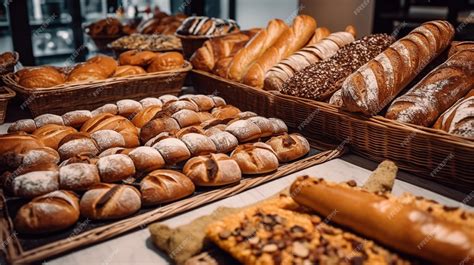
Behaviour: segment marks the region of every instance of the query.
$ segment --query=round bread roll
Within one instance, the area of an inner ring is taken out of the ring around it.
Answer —
[[[139,66],[125,65],[123,66],[118,66],[113,76],[114,77],[124,77],[137,75],[142,74],[146,74],[147,72],[141,67]]]
[[[175,137],[180,138],[186,134],[191,133],[193,133],[204,134],[204,130],[199,126],[190,126],[181,129],[175,133]]]
[[[77,64],[69,74],[67,80],[65,81],[70,82],[86,82],[90,81],[103,80],[109,77],[105,74],[102,69],[104,69],[100,65],[93,63],[80,63],[82,64]]]
[[[275,152],[280,162],[287,162],[295,160],[305,155],[310,151],[310,147],[309,143],[306,138],[298,134],[289,134],[285,133],[282,135],[273,137],[265,143],[270,145]]]
[[[179,100],[190,100],[191,97],[196,96],[192,94],[185,94],[178,97]]]
[[[137,171],[145,172],[149,172],[158,169],[162,168],[166,165],[164,159],[160,153],[154,148],[146,146],[142,146],[134,149],[127,154],[132,160],[134,164]]]
[[[135,148],[128,148],[118,147],[114,147],[106,150],[99,154],[99,158],[100,158],[111,155],[118,154],[122,154],[127,155]]]
[[[211,113],[207,112],[197,112],[198,115],[201,122],[205,122],[214,118]]]
[[[151,146],[153,146],[160,141],[167,138],[176,138],[174,134],[169,132],[163,132],[161,133],[147,141],[145,144],[145,146],[153,147]]]
[[[96,165],[98,160],[98,159],[95,155],[84,153],[82,153],[74,156],[68,159],[61,162],[60,167],[62,167],[71,164],[79,163],[83,163],[87,164]]]
[[[212,141],[206,136],[201,134],[193,133],[190,133],[183,135],[180,139],[185,143],[191,153],[192,157],[193,156],[205,155],[211,153],[216,153],[216,147],[213,141]]]
[[[194,157],[187,161],[183,169],[183,173],[197,186],[220,186],[238,182],[240,181],[242,173],[236,161],[224,154],[209,154],[211,155]]]
[[[128,185],[124,185],[100,183],[96,185],[85,193],[80,200],[80,213],[85,217],[94,220],[107,220],[124,218],[133,214],[141,208],[141,196],[139,191],[135,188]]]
[[[58,145],[58,153],[60,154],[61,160],[65,160],[74,156],[78,154],[85,153],[93,155],[97,155],[99,152],[99,148],[96,142],[92,139],[88,133],[79,132],[77,133],[73,133],[66,136],[62,139]]]
[[[163,110],[169,113],[175,113],[183,109],[186,109],[198,112],[198,106],[194,103],[190,101],[186,100],[181,100],[177,101],[171,101],[163,104]]]
[[[259,127],[254,123],[248,120],[239,120],[227,126],[225,130],[233,134],[238,139],[240,143],[242,143],[257,139],[261,137],[261,131]]]
[[[183,67],[185,63],[184,58],[182,54],[178,52],[166,52],[164,53],[158,54],[151,62],[147,69],[147,72],[155,72],[168,71],[181,68]]]
[[[131,121],[124,117],[117,115],[113,115],[108,113],[100,114],[89,120],[81,127],[81,131],[85,132],[92,133],[99,130],[103,130],[107,129],[116,131],[122,135],[125,141],[125,147],[129,148],[139,146],[138,128],[135,127]]]
[[[37,128],[40,128],[48,124],[51,124],[64,125],[64,122],[61,116],[53,114],[42,114],[44,115],[37,116],[34,120]]]
[[[216,119],[220,119],[223,120],[236,118],[241,111],[237,108],[231,105],[223,105],[225,106],[216,107],[212,109],[211,113]]]
[[[200,126],[205,130],[206,130],[212,127],[219,125],[226,125],[228,121],[229,120],[224,120],[213,118],[211,119],[210,119],[201,123]]]
[[[63,118],[64,125],[69,126],[76,128],[78,128],[82,126],[86,121],[92,118],[92,113],[88,110],[77,110],[75,111],[71,111],[66,113],[62,115],[62,120]]]
[[[144,109],[152,106],[157,106],[161,108],[163,106],[163,102],[160,99],[152,97],[148,97],[141,100],[140,101],[141,104]]]
[[[47,147],[43,147],[43,148],[34,149],[28,151],[24,154],[22,162],[22,166],[32,166],[42,164],[47,164],[51,163],[54,164],[58,164],[60,160],[60,157],[57,151],[51,148]]]
[[[37,129],[35,122],[33,119],[21,119],[11,124],[8,129],[8,133],[21,132],[31,133]]]
[[[67,165],[60,167],[59,172],[59,185],[60,189],[79,191],[83,191],[96,184],[100,183],[100,179],[98,170],[96,165],[84,163],[72,163]]]
[[[192,95],[189,99],[193,102],[198,106],[199,111],[203,112],[204,111],[208,111],[214,108],[215,104],[213,99],[207,96],[203,95]]]
[[[124,99],[116,102],[116,103],[118,110],[118,114],[127,118],[140,112],[143,108],[141,104],[137,101],[129,99]]]
[[[152,147],[158,150],[164,159],[167,165],[172,165],[185,160],[190,159],[191,155],[190,151],[184,142],[179,139],[175,138],[167,138],[160,141]]]
[[[270,172],[274,171],[278,168],[279,164],[277,156],[269,145],[259,142],[256,143],[240,145],[232,152],[231,157],[233,159],[237,162],[243,174],[261,174]]]
[[[22,86],[28,88],[47,88],[59,85],[65,83],[66,79],[64,74],[53,67],[36,67],[32,68],[26,68],[19,71],[15,74],[19,77],[18,83]]]
[[[24,154],[29,151],[32,150],[45,147],[45,146],[40,139],[33,135],[28,135],[22,131],[17,133],[8,134],[4,135],[0,135],[0,167],[1,171],[8,167],[13,168],[17,168],[22,162]]]
[[[115,131],[111,130],[99,130],[92,133],[91,136],[96,142],[97,143],[99,148],[99,152],[102,152],[107,149],[115,147],[124,147],[125,145],[125,141],[122,135],[119,133]]]
[[[186,109],[182,109],[174,113],[171,117],[175,119],[178,123],[181,129],[189,126],[196,125],[201,123],[200,119],[197,113],[194,111]]]
[[[118,113],[118,107],[114,104],[106,104],[96,109],[91,112],[93,118],[101,114],[107,113],[115,115]]]
[[[158,98],[162,101],[163,105],[169,102],[176,101],[180,100],[177,98],[179,97],[177,97],[173,95],[163,95]]]
[[[233,150],[237,147],[239,143],[237,138],[235,136],[228,132],[224,131],[220,131],[220,132],[212,134],[209,138],[215,145],[216,147],[216,152],[219,153],[227,153]]]
[[[154,119],[145,124],[141,129],[140,134],[140,138],[142,143],[145,143],[152,138],[163,132],[169,132],[173,133],[179,131],[180,127],[178,123],[175,119],[167,117],[162,117],[164,118],[160,118]]]
[[[273,127],[273,123],[268,119],[264,117],[258,116],[256,117],[251,117],[247,119],[249,121],[253,123],[258,126],[261,132],[261,137],[265,137],[272,136],[274,128]]]
[[[248,119],[253,117],[257,117],[258,115],[255,113],[250,111],[246,111],[244,112],[240,112],[237,116],[238,119]]]
[[[56,150],[58,149],[58,146],[61,140],[66,136],[73,133],[77,133],[77,130],[71,127],[67,126],[60,125],[54,124],[48,124],[38,129],[33,132],[33,135],[37,136],[46,146]]]
[[[215,107],[219,107],[227,105],[226,101],[221,97],[213,95],[209,95],[209,96],[214,102]]]
[[[97,161],[97,165],[99,172],[100,177],[103,182],[114,182],[126,179],[133,176],[135,173],[135,168],[133,160],[128,156],[124,154],[114,154],[108,156],[102,157]]]
[[[35,198],[31,201],[20,208],[17,213],[14,220],[15,230],[24,234],[38,234],[49,233],[65,229],[75,224],[78,220],[80,215],[79,206],[79,199],[74,193],[67,191],[57,190]]]
[[[209,128],[205,130],[204,135],[208,136],[209,137],[216,134],[223,132],[227,126],[228,125],[222,124],[220,124]]]
[[[277,135],[279,134],[288,132],[288,128],[284,121],[280,119],[276,118],[270,118],[268,119],[272,122],[273,128],[273,135]]]
[[[58,174],[58,167],[51,166],[51,164],[44,164],[37,167],[38,171],[33,171],[23,174],[19,175],[12,180],[12,185],[13,195],[24,198],[33,198],[53,191],[58,190],[59,186]]]
[[[97,55],[87,60],[87,63],[91,64],[95,64],[98,65],[102,73],[105,77],[106,78],[111,76],[116,70],[118,65],[117,61],[113,58],[109,56],[103,55]]]
[[[190,179],[181,173],[173,170],[156,170],[149,173],[140,183],[140,189],[142,196],[143,205],[155,205],[168,202],[175,201],[193,194],[195,189],[194,185]]]
[[[130,50],[120,54],[119,59],[119,60],[120,65],[125,65],[140,66],[144,67],[149,65],[153,59],[157,57],[158,55],[159,54],[149,51]]]

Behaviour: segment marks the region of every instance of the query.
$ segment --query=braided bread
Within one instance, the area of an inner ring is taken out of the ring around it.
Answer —
[[[374,115],[384,108],[403,88],[411,82],[422,69],[448,46],[454,34],[454,29],[452,25],[445,21],[432,21],[426,23],[415,29],[406,36],[393,44],[382,53],[361,67],[344,81],[342,88],[343,107],[352,112],[361,112],[368,115]]]

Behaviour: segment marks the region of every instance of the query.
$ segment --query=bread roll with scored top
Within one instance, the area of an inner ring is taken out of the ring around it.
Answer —
[[[125,145],[125,141],[122,135],[119,133],[115,131],[111,130],[98,130],[91,134],[91,137],[95,140],[98,145],[99,149],[99,152],[102,152],[107,149],[115,147],[124,147]]]
[[[207,112],[199,112],[197,113],[201,122],[201,123],[211,119],[213,119],[213,118],[212,114],[206,111]]]
[[[58,148],[59,142],[66,136],[70,134],[78,132],[77,131],[77,130],[71,127],[67,126],[52,124],[48,124],[34,131],[32,134],[36,136],[47,146],[53,149],[57,150]]]
[[[474,138],[474,88],[462,99],[460,100],[440,116],[432,128],[444,130],[449,133],[469,138]]]
[[[65,229],[71,226],[77,222],[80,216],[79,207],[79,199],[75,194],[69,191],[61,190],[57,190],[33,199],[33,200],[21,207],[14,218],[15,230],[21,233],[28,234],[38,234],[49,233]]]
[[[90,137],[90,134],[83,132],[76,133],[72,133],[66,136],[59,142],[58,147],[58,152],[61,156],[61,160],[65,160],[79,154],[83,153],[87,153],[93,155],[97,155],[99,152],[99,147],[96,141]]]
[[[164,159],[160,153],[154,148],[145,146],[141,146],[134,149],[127,154],[132,160],[134,164],[137,171],[144,172],[149,172],[164,167],[165,163]]]
[[[227,153],[235,149],[239,143],[237,138],[235,136],[228,132],[224,131],[220,131],[209,136],[209,139],[215,144],[217,153]]]
[[[222,106],[216,107],[212,109],[211,114],[217,119],[225,120],[228,119],[234,118],[241,112],[238,108],[231,105],[226,105]]]
[[[94,220],[107,220],[124,218],[133,214],[139,210],[141,206],[141,196],[139,191],[134,187],[127,185],[110,184],[100,183],[95,186],[84,194],[80,201],[80,211],[82,216]]]
[[[66,78],[64,74],[55,68],[53,67],[35,67],[33,68],[26,68],[19,71],[15,74],[18,79],[18,84],[24,87],[29,88],[48,88],[63,84],[66,82]]]
[[[59,189],[59,179],[58,166],[55,164],[49,163],[51,164],[42,164],[30,167],[28,169],[24,168],[20,169],[17,173],[17,176],[13,178],[11,185],[13,193],[16,196],[26,198],[33,198],[53,191]]]
[[[279,19],[274,19],[269,21],[267,27],[256,34],[245,46],[245,47],[239,50],[234,57],[228,69],[227,78],[234,81],[241,81],[243,77],[247,72],[250,65],[256,60],[269,48],[275,43],[284,31],[288,30],[288,27],[285,22]]]
[[[179,139],[175,138],[165,138],[153,145],[153,148],[157,149],[163,157],[168,165],[172,165],[185,160],[190,159],[191,155],[190,151],[184,142]]]
[[[178,111],[171,115],[171,117],[177,121],[181,129],[189,126],[196,125],[200,124],[201,122],[199,115],[194,111],[186,109],[181,109],[183,110]]]
[[[239,166],[236,161],[235,161],[225,154],[212,154],[205,156],[200,156],[189,159],[183,169],[183,173],[189,178],[191,179],[196,186],[220,186],[229,184],[239,182],[241,178],[241,172]]]
[[[204,131],[201,126],[197,125],[199,126],[192,126],[186,127],[181,129],[175,133],[175,137],[180,138],[186,134],[192,133],[203,134],[204,134]]]
[[[277,135],[279,134],[288,132],[288,128],[286,124],[283,120],[276,118],[270,118],[268,119],[272,122],[273,128],[273,135]]]
[[[425,208],[418,203],[403,197],[398,198],[387,194],[376,194],[346,185],[331,183],[321,179],[312,179],[306,176],[298,178],[292,185],[290,189],[290,194],[296,202],[311,209],[323,216],[330,214],[337,208],[337,214],[333,216],[332,221],[342,226],[347,227],[357,233],[373,239],[402,252],[420,257],[441,264],[457,264],[463,261],[467,257],[474,255],[474,233],[472,227],[468,220],[469,213],[464,211],[464,220],[459,222],[447,217],[450,206],[446,207],[443,214],[435,213],[435,208],[444,208],[435,206],[435,202]]]
[[[142,195],[142,200],[144,205],[155,205],[168,202],[175,201],[193,194],[195,189],[193,182],[183,174],[177,171],[160,169],[151,172],[146,175],[140,183],[140,191]]]
[[[137,101],[129,99],[124,99],[116,102],[116,103],[118,110],[118,114],[127,118],[132,118],[135,114],[140,112],[143,108],[141,104]]]
[[[40,128],[48,124],[51,124],[64,125],[64,122],[61,116],[53,114],[42,114],[42,115],[35,117],[34,120],[37,128]]]
[[[275,43],[271,46],[260,56],[256,60],[248,69],[242,80],[247,85],[258,88],[262,88],[264,84],[265,74],[267,71],[281,60],[289,56],[303,47],[304,47],[314,34],[316,27],[316,22],[312,17],[305,15],[298,15],[294,20],[292,26],[283,32]]]
[[[51,148],[47,147],[43,147],[41,148],[33,149],[28,151],[24,153],[22,161],[21,166],[26,166],[26,167],[43,164],[47,164],[51,163],[54,164],[58,164],[60,161],[60,157],[57,151]]]
[[[239,141],[241,143],[247,142],[252,140],[256,140],[262,136],[262,133],[259,127],[254,123],[250,121],[246,120],[239,120],[227,126],[225,130],[229,132],[235,136]]]
[[[106,72],[103,72],[103,68],[99,64],[91,63],[80,63],[75,66],[71,72],[70,72],[66,81],[69,83],[83,82],[87,82],[107,79],[109,75],[106,75]]]
[[[167,53],[162,53],[153,59],[147,69],[147,72],[153,72],[168,71],[181,68],[183,67],[185,63],[184,58],[182,54],[177,52],[165,52]]]
[[[36,125],[33,119],[21,119],[11,124],[8,129],[8,133],[21,132],[31,133],[37,129]]]
[[[195,133],[190,133],[183,135],[180,139],[185,143],[189,150],[192,156],[206,155],[207,154],[216,152],[216,147],[213,141],[206,136],[201,134]]]
[[[277,169],[279,165],[278,159],[275,153],[270,146],[264,143],[258,142],[257,143],[240,145],[232,152],[231,157],[233,159],[238,163],[241,170],[243,174],[261,174],[271,172]]]
[[[211,97],[203,95],[192,95],[189,99],[197,105],[200,112],[210,111],[211,109],[215,107],[215,105],[214,101]]]
[[[249,121],[253,123],[258,126],[261,132],[260,136],[263,137],[267,137],[272,135],[273,133],[274,128],[272,122],[268,119],[264,117],[258,116],[256,117],[251,117],[247,119]]]
[[[440,65],[428,74],[418,83],[406,93],[394,100],[387,111],[386,118],[408,123],[429,127],[434,123],[439,116],[474,87],[474,49],[470,50],[463,50],[450,57],[447,61]]]
[[[148,97],[141,100],[140,101],[143,107],[143,109],[145,109],[152,106],[156,106],[161,107],[163,106],[163,102],[160,99],[152,97]]]
[[[99,115],[99,114],[108,113],[112,114],[114,115],[118,113],[118,109],[116,105],[114,104],[106,104],[96,109],[91,112],[92,116],[95,117]]]
[[[79,163],[83,163],[87,164],[96,165],[98,158],[94,155],[86,153],[80,153],[82,154],[78,154],[68,159],[61,162],[59,166],[62,167],[70,164]]]
[[[141,129],[140,134],[140,138],[142,143],[145,143],[150,140],[150,139],[163,132],[169,132],[173,133],[177,132],[180,128],[179,124],[178,123],[175,119],[168,117],[164,117],[162,118],[154,119],[145,124]]]
[[[85,132],[92,133],[99,130],[107,130],[105,129],[113,130],[119,133],[124,137],[125,143],[125,147],[129,148],[138,146],[139,144],[138,130],[133,124],[133,123],[126,118],[118,115],[113,115],[109,113],[100,114],[89,120],[81,127],[81,131]]]
[[[29,135],[23,132],[19,132],[17,133],[6,134],[4,135],[0,135],[0,142],[3,144],[0,144],[0,171],[5,170],[5,167],[10,167],[14,168],[18,167],[21,163],[23,158],[23,154],[27,153],[28,151],[36,149],[45,147],[42,141],[37,137],[33,135]]]
[[[390,101],[407,85],[411,82],[422,69],[448,46],[454,34],[454,28],[449,22],[437,20],[424,23],[419,27],[415,29],[406,36],[393,44],[386,50],[361,67],[344,81],[342,88],[343,108],[352,112],[361,112],[367,115],[375,115],[391,102]]]
[[[341,48],[332,56],[315,64],[310,65],[296,73],[285,82],[280,90],[280,93],[301,97],[322,101],[327,99],[335,92],[340,89],[342,84],[346,78],[361,66],[382,52],[393,42],[394,38],[384,34],[372,34],[364,37],[348,44]]]
[[[162,107],[157,105],[152,105],[154,106],[149,106],[143,109],[133,117],[132,122],[137,128],[141,128],[148,122],[153,119],[153,118],[158,112],[162,110]]]
[[[145,74],[147,73],[142,67],[138,66],[124,65],[126,66],[118,66],[113,76],[114,77],[124,77],[136,75]]]
[[[106,150],[99,154],[99,158],[100,158],[111,155],[116,154],[123,154],[127,155],[135,148],[126,148],[118,147],[114,147]]]
[[[71,111],[66,113],[62,115],[62,120],[63,118],[64,125],[69,126],[76,128],[80,128],[86,121],[92,118],[92,114],[90,111],[86,110],[77,110],[75,111]]]
[[[308,141],[304,137],[299,134],[289,134],[285,133],[285,134],[278,136],[272,138],[266,142],[275,152],[278,158],[279,162],[287,162],[295,160],[302,157],[307,154],[308,154],[310,150],[310,146]]]
[[[103,157],[102,157],[97,161],[97,165],[102,182],[114,182],[126,179],[133,176],[136,172],[133,160],[128,156],[124,154],[115,154]]]
[[[144,67],[149,65],[150,64],[152,60],[158,56],[158,54],[150,51],[129,50],[120,54],[119,58],[119,62],[121,66],[125,65],[140,66]]]
[[[98,170],[96,165],[92,164],[84,163],[72,163],[67,165],[60,167],[59,172],[59,185],[60,189],[69,190],[79,191],[83,191],[96,184],[100,183],[100,179]]]
[[[313,35],[307,44],[307,45],[311,45],[319,42],[331,34],[330,30],[328,28],[324,27],[317,27]]]
[[[176,138],[176,137],[175,133],[167,132],[164,132],[160,133],[146,142],[145,145],[151,147],[158,143],[160,141],[167,138]]]
[[[113,58],[109,56],[103,55],[98,55],[91,58],[86,61],[89,64],[97,64],[99,67],[101,72],[106,78],[112,76],[113,74],[116,70],[118,65],[118,62]]]
[[[267,90],[278,90],[282,89],[284,83],[296,73],[302,70],[309,65],[317,63],[334,55],[339,49],[355,40],[355,36],[348,32],[335,32],[318,42],[309,45],[291,55],[285,59],[282,60],[268,71],[265,76],[265,84],[264,88]]]
[[[213,100],[215,104],[215,107],[220,107],[226,105],[227,105],[226,101],[221,97],[213,95],[207,95]]]

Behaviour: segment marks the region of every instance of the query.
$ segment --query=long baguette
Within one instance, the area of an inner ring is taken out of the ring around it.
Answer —
[[[474,50],[463,50],[450,57],[448,60],[436,68],[427,75],[417,84],[406,93],[398,98],[392,103],[387,112],[386,118],[408,123],[425,126],[431,126],[439,116],[474,87]]]
[[[312,17],[305,15],[298,15],[293,22],[292,27],[283,32],[278,40],[257,59],[249,68],[243,79],[243,83],[258,88],[263,88],[265,74],[269,69],[283,59],[287,57],[303,47],[308,42],[315,32],[316,26],[316,22]]]
[[[400,200],[339,184],[329,183],[321,179],[312,179],[308,177],[300,177],[291,186],[290,193],[295,201],[304,206],[311,208],[322,216],[332,216],[331,221],[350,228],[354,231],[369,238],[374,239],[386,245],[407,253],[441,264],[459,264],[465,257],[474,257],[474,234],[471,223],[461,224],[457,221],[442,217],[442,215],[431,213],[414,204],[404,203]]]
[[[472,89],[464,98],[460,100],[440,116],[432,128],[441,129],[449,133],[469,138],[474,138],[474,89]]]
[[[228,70],[227,77],[228,79],[236,81],[241,81],[242,78],[247,71],[248,67],[261,55],[270,47],[274,44],[283,32],[288,29],[288,27],[283,20],[278,19],[274,19],[268,22],[267,28],[262,30],[257,34],[247,43],[245,47],[238,51],[234,57]]]
[[[424,24],[410,32],[407,36],[397,41],[382,53],[361,67],[354,73],[345,80],[342,86],[342,96],[344,109],[354,112],[361,112],[367,115],[375,115],[391,102],[391,101],[403,88],[411,82],[422,69],[448,46],[454,34],[454,27],[446,21],[431,21]]]

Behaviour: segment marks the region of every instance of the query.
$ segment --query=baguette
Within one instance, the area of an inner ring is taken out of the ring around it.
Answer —
[[[474,49],[474,41],[453,41],[450,46],[449,49],[448,56],[450,57],[456,53],[463,50],[470,49]]]
[[[250,40],[246,45],[246,46],[237,52],[228,69],[227,78],[231,80],[237,81],[241,81],[242,78],[247,71],[248,67],[270,47],[274,44],[283,32],[289,28],[282,20],[278,19],[274,19],[268,22],[267,29],[263,29]]]
[[[408,123],[425,126],[432,126],[439,116],[474,87],[474,49],[472,50],[463,50],[450,57],[447,61],[433,70],[405,94],[399,97],[392,103],[387,112],[386,118]]]
[[[280,90],[283,86],[284,83],[298,72],[302,70],[306,67],[333,56],[340,48],[354,41],[354,36],[347,32],[338,32],[330,35],[319,42],[311,45],[309,45],[285,59],[281,61],[270,69],[265,76],[265,84],[264,88],[267,90]]]
[[[454,34],[454,28],[449,22],[438,20],[425,23],[411,32],[405,37],[397,41],[382,53],[361,67],[344,81],[342,88],[343,109],[353,112],[361,112],[367,115],[375,115],[391,102],[391,101],[405,86],[409,84],[424,67],[444,50],[449,44]]]
[[[313,36],[308,43],[308,45],[311,45],[319,42],[323,39],[329,36],[331,33],[329,29],[325,27],[317,27],[315,31]]]
[[[322,179],[317,180],[306,177],[299,177],[291,186],[290,193],[294,200],[300,204],[310,208],[323,216],[332,215],[331,221],[347,227],[360,234],[406,253],[413,255],[441,264],[459,264],[464,258],[474,256],[474,232],[472,228],[472,218],[461,223],[457,220],[453,220],[446,216],[430,210],[435,208],[433,202],[431,207],[425,209],[415,203],[406,202],[403,198],[397,198],[382,194],[380,195],[359,189],[327,182]],[[464,216],[468,219],[469,213],[464,212]],[[336,210],[338,214],[331,214]],[[447,210],[443,210],[446,215]]]
[[[460,100],[440,116],[434,125],[434,129],[440,129],[452,134],[474,139],[474,89],[472,89],[464,98]]]
[[[275,43],[262,54],[249,68],[243,79],[243,83],[253,87],[259,88],[263,88],[265,74],[269,69],[283,59],[287,57],[306,45],[314,33],[316,26],[316,22],[312,17],[305,15],[299,15],[294,19],[292,27],[283,32]]]

